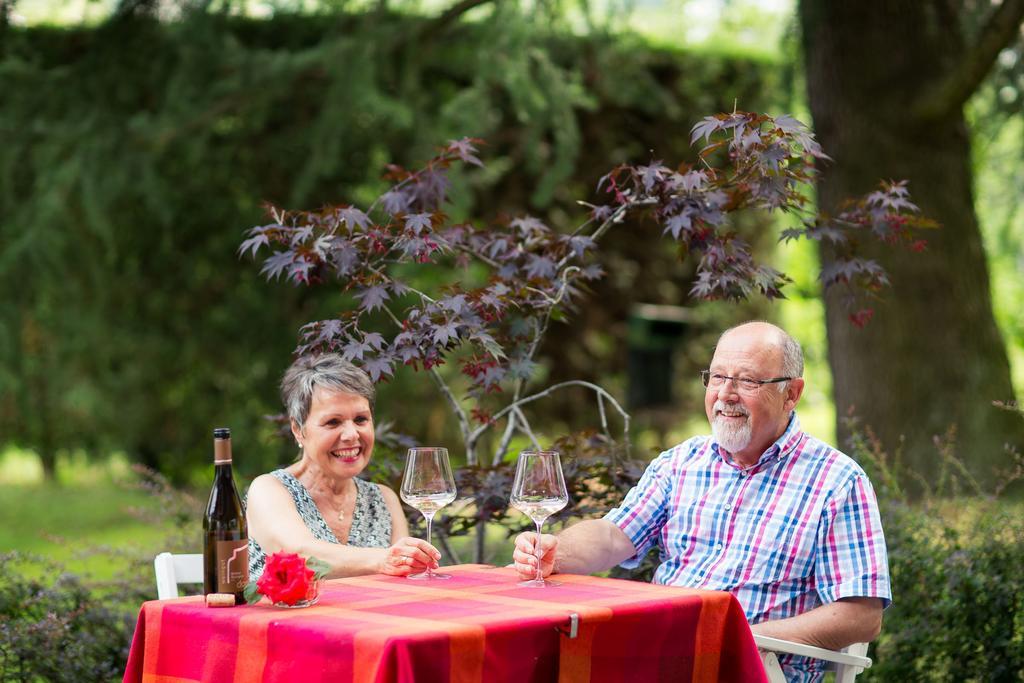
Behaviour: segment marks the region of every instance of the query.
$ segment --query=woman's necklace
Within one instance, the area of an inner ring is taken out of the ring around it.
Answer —
[[[339,494],[340,502],[337,508],[334,506],[335,498],[328,490],[323,492],[320,496],[314,497],[324,519],[327,520],[329,515],[335,518],[337,523],[343,523],[347,517],[345,510],[349,495],[346,493]],[[358,496],[358,487],[353,480],[352,485],[353,488],[351,496],[354,501]],[[311,487],[307,486],[308,491]]]
[[[345,512],[346,498],[343,496],[340,508],[338,509],[337,516],[337,520],[339,523],[344,522],[346,516]],[[357,496],[358,491],[356,491]]]

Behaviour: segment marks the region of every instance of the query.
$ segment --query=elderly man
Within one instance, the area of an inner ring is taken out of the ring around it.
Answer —
[[[556,536],[542,536],[542,573],[596,573],[617,565],[635,568],[650,549],[658,547],[661,561],[653,580],[657,583],[729,591],[738,598],[755,633],[835,649],[877,637],[884,608],[891,600],[886,550],[874,492],[863,470],[852,459],[802,431],[794,409],[804,389],[802,352],[798,343],[782,329],[764,322],[751,322],[726,331],[719,340],[709,369],[701,373],[706,388],[705,405],[713,435],[693,437],[654,459],[637,485],[604,518],[579,522]],[[519,575],[529,579],[537,567],[536,533],[520,534],[513,557]],[[801,658],[779,657],[789,680],[817,680],[820,676],[820,663]]]

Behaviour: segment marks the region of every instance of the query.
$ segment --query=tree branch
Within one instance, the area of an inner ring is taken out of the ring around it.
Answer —
[[[527,419],[518,406],[513,411],[512,415],[514,415],[518,423],[520,431],[526,435],[530,440],[533,446],[537,450],[542,450],[542,446],[533,431]]]
[[[629,437],[630,416],[607,390],[599,385],[580,380],[570,380],[556,384],[536,393],[523,398],[517,398],[499,411],[491,418],[495,422],[508,414],[506,427],[492,458],[492,466],[496,466],[500,463],[516,429],[517,415],[519,423],[527,421],[519,407],[551,394],[559,389],[571,386],[579,386],[592,390],[596,394],[602,429],[604,433],[610,437],[607,420],[607,412],[604,401],[610,402],[623,421],[623,441],[629,454],[630,450]],[[481,434],[492,426],[492,422],[476,428],[470,438],[475,441]]]
[[[421,25],[416,32],[415,40],[419,41],[424,39],[431,34],[439,34],[444,32],[450,25],[454,23],[467,12],[478,6],[491,2],[493,0],[461,0],[433,19]]]
[[[467,449],[466,457],[468,465],[477,465],[475,451],[470,442],[470,423],[462,407],[440,374],[435,367],[431,367],[429,373],[448,402],[459,423],[460,432]]]
[[[1003,0],[987,20],[976,41],[945,79],[925,92],[911,107],[912,114],[916,119],[929,120],[939,119],[960,109],[977,89],[989,72],[999,53],[1018,35],[1024,15],[1024,0]]]
[[[501,462],[515,431],[515,423],[514,419],[510,418],[506,421],[506,428],[492,457],[491,465],[496,468]]]

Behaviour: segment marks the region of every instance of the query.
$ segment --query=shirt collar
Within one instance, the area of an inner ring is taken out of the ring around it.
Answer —
[[[762,454],[754,465],[743,469],[730,457],[725,457],[717,442],[712,442],[712,449],[728,466],[747,472],[752,472],[775,460],[786,456],[793,452],[803,439],[804,435],[797,415],[794,409],[790,414],[790,418],[786,428],[780,437]]]

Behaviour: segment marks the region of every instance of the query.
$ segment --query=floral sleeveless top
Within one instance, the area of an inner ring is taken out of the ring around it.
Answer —
[[[356,478],[357,495],[347,545],[358,547],[388,547],[391,543],[392,520],[378,485]],[[270,473],[283,484],[290,493],[298,513],[316,539],[341,544],[327,524],[307,490],[295,477],[282,468]],[[249,538],[249,575],[251,580],[255,580],[262,574],[267,555],[256,541]]]

